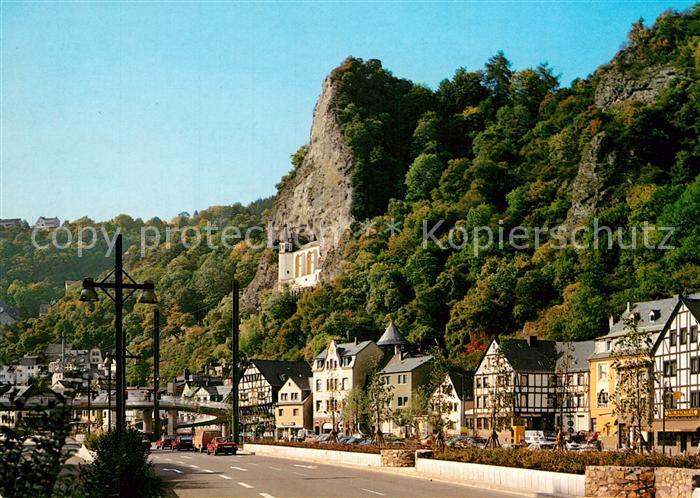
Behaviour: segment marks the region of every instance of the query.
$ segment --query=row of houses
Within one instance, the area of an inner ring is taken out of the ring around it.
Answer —
[[[33,228],[46,229],[58,228],[60,226],[60,222],[59,218],[55,217],[46,217],[40,216],[37,220],[33,227]],[[4,228],[8,228],[19,227],[23,225],[23,220],[18,218],[0,218],[0,227]]]

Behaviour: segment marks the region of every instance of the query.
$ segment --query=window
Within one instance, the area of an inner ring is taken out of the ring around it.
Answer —
[[[553,394],[548,394],[547,399],[547,406],[550,408],[555,407],[556,403],[556,396]]]
[[[591,418],[591,432],[596,432],[597,426],[597,419],[595,418]]]
[[[577,408],[581,408],[585,406],[584,403],[584,396],[581,394],[577,394],[576,397],[576,406]]]
[[[481,408],[482,408],[481,402],[481,398],[482,397],[478,396],[476,398],[476,408],[480,409]]]
[[[322,383],[321,379],[317,379],[316,382],[316,391],[319,392],[322,390]]]
[[[316,411],[319,412],[321,411],[322,406],[322,402],[321,400],[317,400],[316,403]]]
[[[349,381],[349,379],[347,378],[343,378],[342,381],[342,390],[344,390],[348,389]]]
[[[324,365],[324,361],[322,359],[318,359],[316,362],[316,368],[318,369],[322,369]]]
[[[690,342],[692,343],[696,343],[698,339],[698,328],[697,324],[695,324],[690,326]]]
[[[687,342],[687,329],[688,328],[684,327],[680,329],[680,339],[679,343],[684,346]]]
[[[488,377],[484,377],[483,380],[483,387],[488,389],[489,385]]]
[[[293,416],[298,416],[299,414],[299,409],[295,408],[293,410]]]
[[[677,340],[677,333],[675,330],[671,330],[673,331],[670,331],[669,339],[670,341],[670,346],[676,346]]]
[[[385,385],[389,385],[390,383],[390,376],[383,376],[382,380],[382,384]]]
[[[528,396],[525,394],[521,394],[520,397],[520,407],[523,408],[527,407],[528,403]]]
[[[700,357],[691,357],[690,362],[690,364],[691,374],[696,374],[700,373]]]
[[[690,396],[690,407],[693,408],[700,408],[700,391],[691,391]]]
[[[664,377],[674,377],[676,374],[677,368],[677,364],[676,360],[672,360],[668,361],[664,361],[663,366],[663,373]]]
[[[296,392],[292,393],[291,392],[290,398],[291,396],[291,400],[298,400],[298,393]]]
[[[526,374],[521,374],[520,377],[520,386],[526,387],[527,385],[528,387],[528,375]]]
[[[608,401],[609,397],[607,392],[604,390],[602,390],[598,393],[597,398],[597,405],[599,408],[603,408],[608,406]]]
[[[601,381],[607,381],[608,379],[608,364],[606,363],[602,363],[598,365],[598,380]]]
[[[482,382],[481,377],[477,377],[476,380],[476,388],[481,388],[482,386]]]
[[[288,398],[288,394],[286,393],[281,393],[280,396],[281,401],[286,401]]]
[[[407,384],[407,374],[399,374],[398,377],[398,384]]]
[[[397,403],[399,407],[402,407],[407,406],[408,402],[408,397],[406,396],[399,396],[397,399]]]
[[[279,409],[278,411],[278,415],[281,416],[285,415],[284,414],[284,410],[283,409]]]

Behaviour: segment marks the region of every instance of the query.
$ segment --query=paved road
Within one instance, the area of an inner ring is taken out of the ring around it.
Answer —
[[[289,459],[255,455],[215,456],[190,452],[172,452],[168,450],[153,450],[151,457],[158,474],[174,482],[176,495],[185,497],[196,496],[276,498],[287,497],[453,497],[514,498],[518,495],[435,481],[407,475],[343,466],[326,465]]]

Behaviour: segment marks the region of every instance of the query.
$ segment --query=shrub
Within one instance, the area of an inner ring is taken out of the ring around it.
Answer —
[[[130,430],[123,433],[121,442],[118,446],[114,432],[103,434],[90,441],[92,448],[96,453],[94,462],[82,468],[80,474],[80,485],[75,495],[85,497],[120,497],[124,498],[137,497],[143,498],[165,496],[165,485],[162,479],[156,475],[152,464],[148,462],[148,451],[142,442],[142,434]]]
[[[433,458],[443,460],[539,470],[575,474],[584,474],[586,466],[628,466],[663,467],[700,468],[700,458],[692,456],[666,456],[658,453],[642,454],[627,452],[589,452],[535,451],[519,448],[501,449],[489,449],[467,448],[463,449],[448,450],[433,453]]]
[[[341,451],[361,453],[380,454],[380,448],[375,445],[350,445],[310,442],[297,442],[281,441],[261,440],[252,442],[251,444],[261,444],[277,446],[287,446],[303,448]]]

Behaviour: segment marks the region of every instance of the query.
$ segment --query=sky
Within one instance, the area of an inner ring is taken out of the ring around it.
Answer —
[[[517,69],[548,62],[566,86],[573,79],[586,76],[617,53],[632,23],[641,17],[649,24],[664,10],[689,8],[694,2],[668,0],[663,2],[502,1],[498,2],[109,2],[0,2],[0,218],[20,217],[32,222],[40,215],[72,220],[86,215],[101,222],[123,213],[146,220],[154,216],[169,219],[183,211],[192,211],[214,205],[243,203],[274,194],[277,181],[290,169],[289,155],[308,140],[313,108],[325,76],[347,56],[378,59],[396,75],[434,88],[461,66],[474,71],[501,49]]]

